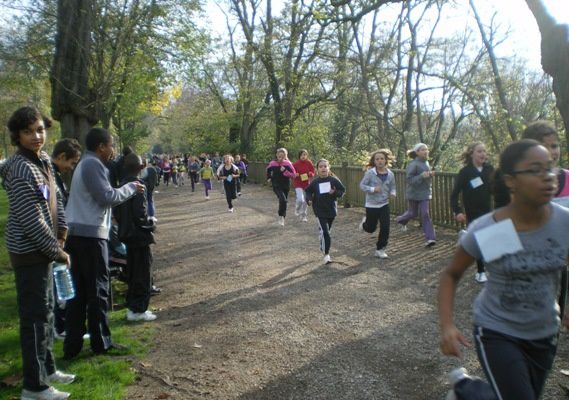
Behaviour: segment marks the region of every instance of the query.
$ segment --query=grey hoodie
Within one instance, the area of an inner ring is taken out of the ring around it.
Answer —
[[[428,162],[417,157],[409,163],[406,169],[407,190],[406,193],[407,200],[421,201],[426,200],[430,200],[432,197],[432,177],[423,177],[423,172],[431,170]]]
[[[65,211],[69,231],[67,235],[104,239],[108,239],[111,223],[111,208],[127,200],[136,193],[136,184],[132,182],[126,184],[119,188],[112,188],[109,179],[109,171],[94,152],[86,151],[75,171],[72,180],[69,199]]]
[[[366,171],[363,178],[360,183],[360,189],[366,193],[365,207],[370,208],[379,208],[389,203],[390,196],[396,196],[396,187],[394,174],[391,170],[387,169],[387,179],[384,181],[380,178],[375,167],[372,167]],[[381,186],[381,192],[375,192],[375,187]]]

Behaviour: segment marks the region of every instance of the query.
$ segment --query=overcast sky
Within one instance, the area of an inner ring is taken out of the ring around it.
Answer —
[[[540,70],[540,34],[534,18],[526,4],[525,0],[477,0],[475,4],[484,21],[489,21],[495,11],[499,22],[502,27],[502,32],[506,31],[509,27],[511,34],[509,38],[497,48],[497,56],[508,57],[513,55],[527,60],[529,68]],[[477,30],[467,0],[459,0],[460,5],[458,10],[447,16],[444,26],[444,30],[450,32],[454,30],[464,28],[465,20]],[[226,3],[213,0],[208,0],[206,7],[206,13],[209,21],[203,21],[203,26],[207,26],[219,35],[226,37],[225,21],[218,4]],[[543,0],[550,9],[553,16],[560,22],[569,23],[569,0]],[[274,15],[285,1],[278,0],[273,0]]]

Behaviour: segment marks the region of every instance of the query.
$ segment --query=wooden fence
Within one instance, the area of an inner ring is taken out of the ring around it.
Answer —
[[[450,194],[454,185],[455,173],[437,172],[433,179],[433,183],[432,187],[433,195],[430,205],[431,218],[436,225],[459,229],[463,226],[455,221],[453,212],[450,203]],[[364,173],[361,167],[349,166],[347,164],[340,166],[330,166],[333,172],[342,182],[346,188],[346,193],[341,201],[345,207],[364,207],[365,201],[365,193],[360,190],[359,185]],[[395,199],[390,201],[390,212],[397,215],[403,213],[407,207],[407,203],[405,193],[406,183],[405,170],[391,170],[394,172],[396,181],[397,195]],[[267,163],[257,162],[250,162],[248,168],[248,180],[255,183],[264,183],[266,180],[266,169]]]

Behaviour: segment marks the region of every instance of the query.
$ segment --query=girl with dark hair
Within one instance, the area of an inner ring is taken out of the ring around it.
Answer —
[[[514,194],[509,204],[479,218],[470,225],[467,233],[461,237],[452,261],[441,274],[438,297],[441,334],[441,350],[446,355],[460,357],[460,345],[471,346],[453,322],[453,307],[456,288],[462,275],[475,260],[483,258],[488,272],[488,281],[474,302],[474,338],[479,361],[498,399],[509,400],[535,400],[539,398],[554,359],[561,319],[557,300],[562,272],[565,268],[569,251],[569,242],[566,231],[569,221],[569,210],[551,202],[556,191],[554,163],[548,150],[535,141],[526,139],[511,144],[501,153],[500,166],[508,190]],[[562,323],[567,327],[569,323],[566,315]]]
[[[307,150],[302,149],[299,152],[297,161],[293,165],[296,173],[293,181],[293,185],[295,189],[295,215],[300,217],[302,222],[307,222],[307,212],[308,206],[305,197],[305,190],[308,186],[312,178],[315,174],[314,166],[311,160],[309,159]]]
[[[22,107],[13,113],[8,123],[12,143],[17,146],[17,153],[0,166],[0,176],[9,201],[8,221],[6,227],[6,244],[15,276],[16,292],[20,325],[20,340],[22,356],[23,382],[22,399],[45,399],[60,400],[69,398],[70,393],[58,391],[51,383],[72,383],[76,376],[56,370],[55,359],[53,352],[53,303],[53,261],[69,265],[70,257],[63,249],[63,244],[66,239],[68,228],[65,219],[62,200],[58,190],[49,156],[42,150],[47,138],[46,126],[50,126],[49,120],[41,115],[37,109],[30,107]]]
[[[461,157],[465,165],[459,172],[456,178],[453,190],[450,197],[451,206],[457,222],[469,224],[477,218],[487,213],[491,210],[491,199],[490,180],[493,173],[494,169],[487,161],[487,155],[485,145],[478,142],[470,145],[463,153]],[[475,275],[476,282],[483,283],[487,281],[484,265],[481,260],[477,260],[477,271]],[[459,203],[459,197],[462,193],[462,203],[464,210]]]

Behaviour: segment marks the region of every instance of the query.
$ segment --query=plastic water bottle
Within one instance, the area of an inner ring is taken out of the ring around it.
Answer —
[[[476,376],[469,376],[464,368],[457,368],[449,373],[449,381],[453,388],[447,395],[446,400],[497,400],[497,397],[489,384]]]
[[[57,297],[59,301],[66,301],[72,299],[75,295],[75,291],[72,278],[69,270],[66,264],[62,263],[53,263],[53,269],[54,279],[56,287],[57,293]]]

